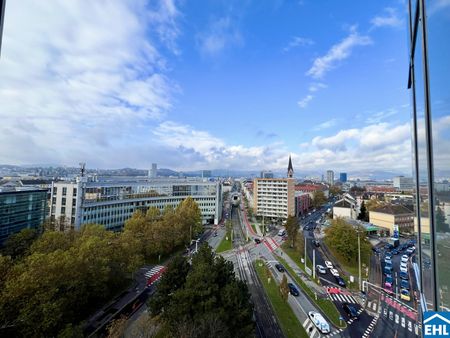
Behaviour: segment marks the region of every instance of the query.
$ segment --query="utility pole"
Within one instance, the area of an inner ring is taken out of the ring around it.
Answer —
[[[307,242],[306,237],[304,237],[304,241],[305,241],[304,245],[305,249],[304,260],[305,270],[306,272],[307,263],[306,265],[307,250]]]
[[[360,243],[360,233],[358,229],[358,259],[359,277],[359,289],[361,292],[362,288],[361,269],[361,260]]]
[[[315,261],[315,249],[313,249],[313,269],[312,267],[313,273],[313,279],[317,278],[316,277]]]

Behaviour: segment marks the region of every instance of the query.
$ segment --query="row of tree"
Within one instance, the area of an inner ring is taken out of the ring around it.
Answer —
[[[0,336],[47,337],[60,337],[77,336],[81,334],[82,321],[115,295],[123,290],[130,282],[132,272],[141,266],[147,261],[172,252],[177,248],[189,243],[190,236],[201,230],[200,212],[195,202],[188,198],[176,208],[167,208],[161,213],[153,207],[147,213],[137,212],[126,224],[123,232],[110,232],[100,225],[89,224],[78,231],[63,232],[47,230],[40,235],[32,230],[26,230],[10,237],[0,257]]]

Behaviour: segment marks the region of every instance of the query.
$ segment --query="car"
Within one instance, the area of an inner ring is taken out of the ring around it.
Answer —
[[[406,263],[401,263],[400,267],[400,271],[403,272],[407,273],[408,270],[407,265]]]
[[[216,237],[217,237],[217,231],[214,231],[214,232],[213,236]]]
[[[409,259],[409,256],[405,254],[403,256],[402,254],[401,261],[403,263],[407,263]]]
[[[348,303],[343,303],[342,307],[345,312],[348,316],[348,317],[353,318],[357,318],[358,316],[358,312],[355,306],[352,305]]]
[[[384,274],[387,275],[393,274],[392,273],[392,266],[388,265],[387,264],[384,268]]]
[[[401,279],[400,286],[403,289],[408,289],[408,291],[410,287],[409,282],[409,281],[405,279]]]
[[[385,245],[385,249],[388,250],[390,250],[394,248],[394,246],[393,245],[388,243],[388,244]]]
[[[393,279],[392,275],[387,275],[385,279],[385,287],[392,287],[393,283]]]
[[[375,247],[373,247],[372,250],[375,254],[379,254],[381,251],[379,248]]]
[[[275,268],[280,272],[284,272],[286,271],[284,267],[280,263],[276,263],[278,264],[275,264]]]
[[[260,244],[261,242],[262,241],[258,238],[254,238],[254,240],[256,244]]]
[[[392,254],[388,253],[386,253],[385,257],[385,261],[386,259],[391,260],[392,260],[392,256],[393,258]]]
[[[321,265],[317,265],[316,267],[318,272],[321,274],[326,274],[326,270],[325,267],[324,267]]]
[[[400,279],[403,279],[408,280],[409,278],[408,273],[401,271],[399,275]]]
[[[338,285],[342,287],[346,287],[345,280],[344,282],[343,278],[339,276],[335,276],[335,279]]]
[[[317,247],[321,246],[320,245],[320,242],[317,240],[313,240],[313,244]]]
[[[384,259],[386,260],[384,260],[386,264],[392,265],[392,260],[387,258]]]
[[[400,294],[400,298],[404,300],[409,301],[411,300],[410,292],[406,289],[401,289]]]
[[[310,311],[308,314],[308,315],[310,319],[319,331],[324,334],[330,333],[330,326],[328,323],[320,313],[314,311]]]
[[[281,229],[280,231],[279,229],[278,236],[280,236],[282,237],[286,235],[286,230],[285,229]]]
[[[339,277],[339,273],[338,270],[337,270],[333,268],[334,269],[330,269],[330,272],[333,276],[338,277]]]
[[[326,261],[324,262],[326,267],[329,269],[333,269],[333,265],[330,261]]]
[[[290,294],[296,297],[299,296],[299,292],[298,290],[293,283],[288,283],[288,286]]]
[[[393,251],[392,249],[392,254],[394,255],[398,255],[399,254],[399,250],[398,249],[394,249]]]

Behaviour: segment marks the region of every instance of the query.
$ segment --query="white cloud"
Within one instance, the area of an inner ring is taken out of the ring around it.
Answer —
[[[197,37],[197,41],[201,54],[206,55],[213,56],[218,54],[227,48],[233,46],[238,46],[243,44],[243,39],[241,33],[233,23],[230,17],[224,17],[217,20],[214,20],[205,31],[198,34]]]
[[[350,30],[350,34],[340,42],[332,46],[328,52],[323,56],[316,58],[313,62],[313,64],[306,74],[314,78],[318,79],[323,77],[327,72],[335,67],[337,62],[343,60],[347,58],[351,55],[352,49],[357,46],[361,46],[368,45],[372,43],[372,41],[369,36],[364,35],[360,35],[357,31],[354,25]]]
[[[309,103],[313,98],[313,95],[308,94],[307,96],[306,96],[302,99],[298,101],[298,104],[300,108],[306,108]]]
[[[388,7],[383,10],[387,13],[384,15],[375,16],[375,17],[371,19],[372,29],[374,28],[381,27],[402,27],[403,25],[403,20],[397,16],[397,12],[394,8]]]
[[[312,129],[317,131],[327,129],[332,127],[336,125],[338,119],[334,118],[317,125],[314,129]]]
[[[283,52],[287,52],[292,49],[302,46],[306,46],[314,44],[313,40],[306,38],[296,36],[291,39],[291,40],[285,48],[283,48]]]
[[[176,27],[177,9],[171,0],[154,1],[150,8],[143,1],[125,2],[119,0],[82,2],[61,0],[45,1],[9,1],[5,21],[3,47],[0,62],[0,144],[0,163],[49,163],[73,164],[83,160],[98,165],[111,162],[112,157],[117,161],[118,150],[140,144],[148,124],[162,119],[171,107],[172,96],[177,87],[166,75],[166,59],[156,46],[165,46],[176,53],[176,38],[179,33]]]
[[[389,109],[382,111],[377,112],[366,118],[366,123],[370,124],[379,123],[386,119],[387,118],[397,114],[398,113],[397,109],[393,108],[389,108]]]
[[[321,89],[327,88],[328,86],[326,84],[318,82],[319,83],[313,83],[309,86],[308,90],[311,92],[315,92]]]

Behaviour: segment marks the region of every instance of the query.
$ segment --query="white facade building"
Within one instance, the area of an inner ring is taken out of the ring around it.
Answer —
[[[334,185],[334,172],[331,170],[329,170],[326,172],[327,176],[327,182],[330,186]]]
[[[393,178],[393,187],[398,189],[401,190],[410,190],[414,189],[414,183],[412,177],[397,176]]]
[[[105,182],[88,181],[86,177],[78,177],[75,182],[57,182],[52,184],[50,215],[51,219],[63,219],[68,226],[79,229],[81,225],[91,223],[101,224],[110,229],[119,229],[123,227],[126,220],[130,218],[135,211],[140,210],[146,211],[149,207],[156,207],[162,211],[168,204],[175,207],[185,199],[190,196],[196,201],[201,211],[203,223],[213,223],[218,224],[222,213],[222,186],[220,182],[205,182],[201,180],[172,179],[150,180],[136,180]]]
[[[337,218],[338,217],[356,220],[359,213],[358,206],[356,199],[348,193],[345,193],[342,199],[336,202],[334,206],[333,207],[333,218]]]
[[[295,181],[293,178],[277,179],[268,179],[256,178],[253,183],[253,203],[255,214],[261,216],[286,219],[289,215],[294,216],[295,214]]]

